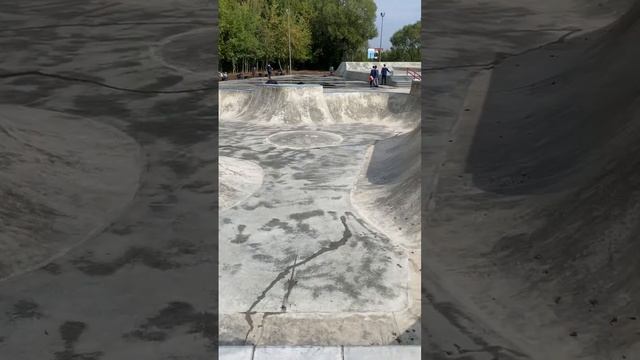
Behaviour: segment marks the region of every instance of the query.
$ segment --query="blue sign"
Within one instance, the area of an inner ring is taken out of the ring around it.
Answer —
[[[367,58],[370,59],[374,59],[376,55],[376,52],[374,48],[370,48],[368,49]]]

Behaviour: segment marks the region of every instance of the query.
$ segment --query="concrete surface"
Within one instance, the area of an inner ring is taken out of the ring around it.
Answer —
[[[255,351],[253,346],[223,346],[218,348],[218,360],[252,360],[254,357],[254,351]]]
[[[311,347],[301,348],[279,347],[256,347],[253,359],[256,360],[269,360],[273,359],[292,360],[304,360],[308,359],[327,360],[342,360],[342,351],[341,347]]]
[[[205,359],[212,357],[217,328],[215,312],[216,286],[211,280],[217,254],[211,235],[215,234],[217,165],[213,148],[217,146],[215,83],[202,71],[202,66],[171,50],[172,56],[161,61],[153,55],[172,36],[214,26],[218,14],[208,1],[157,0],[144,2],[100,0],[36,1],[0,3],[0,194],[0,261],[3,265],[2,276],[15,275],[0,282],[0,358],[15,360],[52,359],[58,360]],[[203,48],[216,42],[215,37],[203,45],[201,36],[184,35],[180,43],[188,48]],[[215,60],[207,65],[215,71]]]
[[[639,8],[630,1],[492,1],[480,3],[470,2],[430,1],[423,13],[423,42],[428,45],[422,71],[425,76],[422,131],[424,268],[424,331],[423,358],[524,359],[640,359],[637,263],[638,211],[638,156],[640,74],[638,70]]]
[[[221,347],[219,351],[219,360],[243,360],[270,359],[287,360],[291,359],[318,360],[386,360],[390,359],[399,360],[416,360],[420,359],[420,346],[399,345],[397,346],[366,346],[352,347],[348,346],[334,347],[266,347],[244,346],[229,346]]]
[[[252,161],[261,166],[264,172],[263,186],[245,201],[221,212],[219,222],[220,232],[220,341],[222,345],[311,345],[326,346],[355,345],[418,344],[420,333],[415,329],[420,317],[419,296],[420,248],[407,246],[402,233],[387,232],[389,223],[363,215],[377,198],[399,190],[388,183],[380,183],[379,193],[358,189],[377,175],[387,176],[383,169],[368,175],[369,163],[365,157],[378,141],[415,130],[420,119],[418,86],[413,92],[397,93],[380,88],[375,91],[356,91],[344,83],[338,89],[317,84],[266,85],[255,82],[221,82],[220,97],[220,156]],[[419,211],[420,187],[403,188],[407,196],[389,197],[395,208],[384,216],[419,217],[402,211]],[[399,146],[390,151],[401,161],[419,165],[419,148]],[[410,166],[404,176],[419,179],[418,169]],[[419,220],[413,226],[419,234]]]
[[[221,156],[218,159],[218,170],[219,208],[224,209],[229,208],[245,200],[258,190],[262,186],[264,175],[262,168],[254,162]]]

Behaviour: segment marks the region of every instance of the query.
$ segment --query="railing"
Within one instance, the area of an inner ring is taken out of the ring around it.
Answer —
[[[407,76],[409,76],[414,80],[421,80],[421,73],[413,69],[407,68],[406,70]]]

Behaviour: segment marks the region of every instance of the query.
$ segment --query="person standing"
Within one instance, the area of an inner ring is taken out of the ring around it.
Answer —
[[[268,79],[271,80],[271,78],[273,70],[272,66],[269,64],[267,64],[266,71],[267,69]]]
[[[379,79],[380,75],[379,74],[379,70],[377,69],[377,65],[374,65],[374,83],[374,87],[379,87]]]
[[[370,71],[369,80],[370,87],[372,87],[376,85],[376,66],[374,65]]]
[[[384,64],[382,69],[381,70],[381,84],[383,85],[387,85],[387,74],[389,73],[389,69],[386,66],[386,64]]]

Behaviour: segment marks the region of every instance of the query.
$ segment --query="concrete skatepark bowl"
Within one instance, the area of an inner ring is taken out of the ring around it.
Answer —
[[[640,6],[632,1],[522,1],[454,2],[433,0],[423,10],[423,43],[426,47],[422,73],[425,78],[422,137],[423,185],[424,314],[423,359],[640,359],[640,292],[638,252],[640,183],[639,179],[640,99]]]
[[[220,114],[220,157],[226,161],[249,161],[260,170],[238,175],[237,179],[262,174],[261,185],[236,205],[221,210],[219,218],[220,250],[219,279],[220,341],[221,345],[375,345],[420,344],[419,270],[420,266],[419,228],[419,142],[419,82],[403,93],[327,89],[318,84],[255,84],[250,88],[242,81],[223,82],[219,92]],[[220,166],[220,198],[227,197],[225,191],[233,182],[226,166]]]
[[[51,360],[204,359],[213,357],[217,326],[215,313],[216,283],[211,278],[216,271],[215,224],[217,198],[215,149],[217,145],[215,84],[209,74],[215,72],[215,51],[205,56],[212,71],[207,74],[200,63],[178,58],[179,50],[160,60],[151,49],[176,47],[170,40],[177,34],[214,29],[217,15],[208,1],[159,0],[149,1],[71,0],[61,1],[0,2],[0,236],[0,360]],[[208,48],[202,38],[184,36],[180,44],[186,48]],[[235,187],[246,192],[253,184]]]

